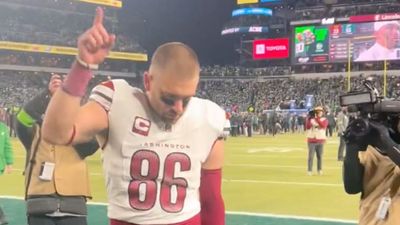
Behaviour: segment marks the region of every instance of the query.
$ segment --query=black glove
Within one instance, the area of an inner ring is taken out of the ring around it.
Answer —
[[[387,127],[380,123],[374,121],[370,121],[369,125],[371,130],[369,135],[368,136],[368,144],[376,148],[379,152],[384,154],[389,150],[390,150],[395,146],[397,146],[397,143],[390,137],[389,130]]]
[[[368,137],[368,133],[361,133],[363,134],[357,133],[353,130],[355,126],[356,121],[352,121],[347,127],[343,134],[342,134],[344,139],[346,143],[346,150],[349,151],[356,151],[356,152],[361,151],[365,151],[367,150],[368,142],[367,144]]]
[[[393,149],[393,146],[397,145],[391,138],[389,133],[389,129],[384,125],[380,123],[373,121],[368,121],[368,123],[362,125],[366,128],[361,132],[356,132],[353,130],[356,125],[352,124],[349,125],[344,133],[344,136],[347,146],[351,146],[351,149],[359,149],[356,151],[366,151],[368,144],[374,147],[383,154],[389,149]],[[359,123],[361,121],[356,121]]]

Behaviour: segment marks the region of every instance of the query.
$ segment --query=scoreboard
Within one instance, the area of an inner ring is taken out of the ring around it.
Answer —
[[[337,25],[332,25],[330,28],[330,36],[329,57],[331,62],[347,62],[349,54],[353,51],[352,37],[354,36],[354,24],[335,24]]]

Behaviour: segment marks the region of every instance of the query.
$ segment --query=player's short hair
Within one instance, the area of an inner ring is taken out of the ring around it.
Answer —
[[[194,51],[194,50],[185,44],[180,42],[168,42],[158,47],[152,56],[150,68],[155,67],[162,69],[166,68],[169,65],[173,63],[180,67],[195,66],[196,68],[200,68],[197,54]]]

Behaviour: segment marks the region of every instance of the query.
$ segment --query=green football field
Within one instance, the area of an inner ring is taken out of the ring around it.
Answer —
[[[225,166],[223,172],[223,194],[227,211],[231,212],[227,217],[227,225],[240,224],[335,224],[335,220],[342,223],[357,220],[358,206],[359,195],[351,196],[344,192],[341,175],[342,169],[342,163],[336,160],[337,156],[338,138],[334,137],[328,138],[324,154],[323,175],[308,176],[306,172],[307,150],[304,134],[281,134],[275,137],[257,135],[251,138],[245,137],[229,137],[226,143]],[[7,198],[0,199],[0,203],[6,211],[11,218],[16,212],[20,217],[23,207],[23,201],[9,199],[8,196],[22,197],[24,192],[22,171],[25,158],[25,153],[22,146],[17,140],[13,138],[13,144],[15,152],[15,159],[14,172],[0,177],[1,187],[0,195]],[[88,159],[93,197],[93,202],[106,202],[106,198],[100,158],[100,154],[96,154]],[[90,212],[98,212],[102,220],[106,221],[105,208],[97,209],[97,205],[90,207]],[[292,222],[296,219],[301,219],[305,223]],[[99,224],[97,221],[89,224]],[[293,221],[286,223],[286,219]],[[22,208],[17,210],[13,207]]]

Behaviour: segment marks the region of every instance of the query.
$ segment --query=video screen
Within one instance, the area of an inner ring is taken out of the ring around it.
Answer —
[[[318,63],[325,62],[348,62],[349,57],[352,62],[382,61],[385,60],[400,60],[400,21],[394,20],[392,21],[381,21],[361,23],[338,24],[321,26],[304,26],[295,28],[294,36],[294,42],[295,48],[292,60],[296,64]]]
[[[327,26],[304,26],[302,27],[296,27],[294,32],[295,36],[294,39],[295,49],[294,55],[295,63],[302,64],[310,63],[329,62],[329,31]]]
[[[249,15],[257,15],[268,16],[272,16],[272,10],[268,8],[240,8],[242,9],[237,9],[232,11],[232,17],[238,16]]]
[[[400,21],[377,21],[377,22],[354,24],[355,28],[355,32],[354,36],[352,40],[353,48],[353,61],[357,62],[372,61],[395,60],[400,59],[400,47],[399,43],[400,33]]]

